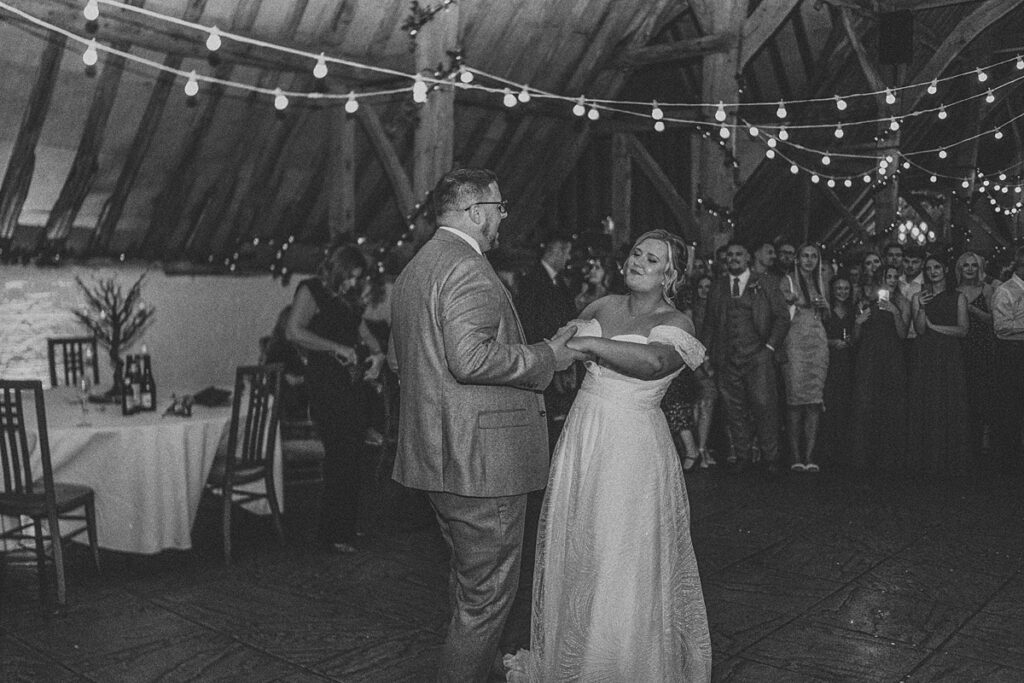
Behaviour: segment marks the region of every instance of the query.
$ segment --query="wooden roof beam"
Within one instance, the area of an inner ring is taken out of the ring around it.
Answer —
[[[734,49],[738,41],[738,35],[719,34],[686,39],[668,43],[659,44],[638,48],[625,52],[615,60],[615,65],[621,68],[632,69],[645,66],[678,62],[702,58],[704,55]]]
[[[694,217],[693,210],[678,192],[671,180],[654,158],[637,138],[632,135],[624,135],[630,156],[651,183],[670,210],[681,229],[685,238],[696,241],[700,234],[700,227]]]
[[[127,43],[137,48],[190,59],[206,60],[211,54],[205,46],[206,36],[196,31],[134,13],[102,6],[95,37],[102,43]],[[310,73],[314,64],[307,58],[262,48],[225,39],[222,46],[216,53],[218,62],[288,73]],[[82,14],[82,3],[78,0],[47,0],[46,4],[35,0],[4,0],[10,5],[67,31],[86,36],[86,26]],[[341,52],[342,43],[338,41],[315,41],[308,43],[283,40],[281,35],[254,35],[251,31],[254,22],[245,28],[233,27],[230,31],[310,53],[324,52],[339,58],[366,61]],[[326,81],[340,84],[388,82],[394,79],[369,71],[352,69],[333,63]],[[372,64],[404,71],[412,71],[412,58],[407,52],[375,57]],[[23,19],[3,14],[4,21],[28,25]],[[246,8],[246,3],[239,2],[236,12]]]

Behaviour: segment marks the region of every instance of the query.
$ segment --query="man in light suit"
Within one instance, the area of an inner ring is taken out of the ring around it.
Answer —
[[[527,493],[547,486],[548,450],[544,404],[541,393],[556,372],[580,357],[564,345],[576,331],[570,328],[551,340],[527,345],[509,295],[482,253],[496,246],[500,222],[507,213],[494,173],[481,169],[458,169],[447,174],[433,191],[438,230],[397,278],[392,301],[392,345],[400,379],[400,425],[394,479],[405,486],[427,492],[451,555],[452,617],[448,627],[437,681],[484,682],[495,660],[499,638],[513,600],[519,576]]]

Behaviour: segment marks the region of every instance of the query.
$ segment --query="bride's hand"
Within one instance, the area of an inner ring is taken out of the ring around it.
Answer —
[[[568,341],[566,345],[569,349],[586,354],[589,356],[593,355],[591,340],[593,338],[587,337],[574,337]]]

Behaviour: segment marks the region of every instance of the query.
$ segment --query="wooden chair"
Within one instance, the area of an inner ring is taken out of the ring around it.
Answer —
[[[2,487],[0,491],[0,514],[20,520],[29,519],[13,528],[0,530],[0,541],[19,541],[31,539],[35,541],[35,558],[39,573],[41,599],[45,597],[46,541],[50,541],[56,577],[58,605],[66,605],[66,595],[62,541],[87,532],[97,572],[100,564],[93,490],[87,486],[53,482],[42,382],[38,380],[24,381],[0,380],[0,466],[2,470]],[[29,445],[25,393],[31,394],[34,401],[41,459],[42,478],[35,476],[32,467],[32,451]],[[60,532],[59,520],[86,521],[86,526],[64,535]],[[77,515],[68,514],[83,507],[85,514]],[[44,521],[48,524],[44,533]]]
[[[98,384],[100,380],[96,337],[47,338],[47,351],[51,386],[77,386],[78,379],[87,371],[85,356],[86,349],[90,348],[92,353],[91,362],[92,380],[94,385]],[[58,349],[60,353],[60,373],[58,373],[57,355]],[[59,381],[63,378],[63,384]]]
[[[273,473],[276,450],[283,364],[257,365],[237,367],[231,420],[227,451],[215,460],[206,485],[207,490],[222,496],[223,513],[222,517],[225,563],[231,563],[231,518],[233,505],[266,498],[270,506],[273,524],[280,542],[285,542]],[[263,479],[265,486],[265,493],[235,490],[235,486],[255,482]],[[242,399],[246,396],[246,408],[243,414]]]

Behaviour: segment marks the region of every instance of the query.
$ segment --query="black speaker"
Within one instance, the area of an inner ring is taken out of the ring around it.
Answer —
[[[913,13],[909,10],[901,10],[879,14],[878,49],[878,55],[880,63],[890,65],[912,63],[913,57],[914,32],[913,25]]]

